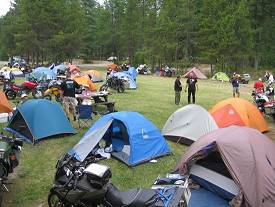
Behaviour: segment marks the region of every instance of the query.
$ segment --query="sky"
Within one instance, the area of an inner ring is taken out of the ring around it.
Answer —
[[[0,16],[2,16],[6,14],[9,10],[10,6],[10,0],[0,0]]]
[[[9,10],[10,6],[10,1],[12,0],[0,0],[0,16],[2,16],[6,14]],[[96,0],[101,4],[103,4],[104,0]]]

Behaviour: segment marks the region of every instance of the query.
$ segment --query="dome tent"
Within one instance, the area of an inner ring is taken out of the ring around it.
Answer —
[[[257,107],[248,101],[244,99],[238,98],[228,98],[230,99],[223,100],[219,102],[214,106],[209,111],[215,120],[219,128],[226,127],[231,125],[246,126],[257,129],[262,132],[264,132],[268,131],[268,126],[263,116],[257,108]]]
[[[209,112],[200,106],[195,104],[189,104],[177,110],[169,117],[164,126],[162,132],[164,136],[168,139],[185,144],[189,145],[200,138],[202,136],[218,128],[217,124]]]
[[[237,204],[243,204],[243,206],[259,207],[260,206],[273,206],[275,202],[275,175],[274,171],[275,155],[275,143],[257,130],[252,128],[235,126],[231,126],[213,131],[200,139],[191,146],[178,163],[175,169],[184,175],[189,174],[193,180],[200,184],[207,192],[212,192],[213,196],[209,196],[202,201],[204,191],[201,191],[199,195],[192,197],[192,195],[197,195],[192,193],[189,205],[191,207],[200,206],[194,204],[197,202],[203,202],[207,204],[206,206],[221,206],[219,205],[210,205],[210,199],[214,196],[226,199],[227,204],[233,198],[230,206],[241,206]]]
[[[59,104],[43,99],[39,99],[35,100],[29,100],[24,103],[17,108],[12,117],[9,123],[7,128],[5,130],[15,134],[30,143],[34,143],[44,138],[57,135],[71,134],[75,134],[76,132],[71,125],[62,109]]]
[[[97,121],[95,123],[85,134],[81,140],[68,152],[82,162],[90,152],[91,152],[101,139],[105,139],[107,143],[111,143],[114,150],[111,154],[114,157],[120,160],[130,166],[134,166],[148,161],[154,158],[170,154],[170,149],[164,138],[157,127],[143,116],[136,112],[115,112],[104,116]]]

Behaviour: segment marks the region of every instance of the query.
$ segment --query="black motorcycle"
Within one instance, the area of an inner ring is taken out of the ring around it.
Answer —
[[[1,188],[8,192],[10,192],[9,191],[6,185],[7,183],[8,175],[13,172],[14,168],[18,166],[20,156],[21,148],[23,145],[23,141],[19,139],[15,139],[10,137],[5,136],[1,134],[0,137],[0,182]]]
[[[172,207],[179,207],[184,206],[185,202],[183,198],[183,188],[175,187],[170,187],[166,190],[146,189],[137,188],[124,192],[119,191],[113,184],[109,183],[109,179],[111,178],[111,172],[108,166],[93,163],[98,159],[92,156],[86,158],[84,162],[79,162],[71,156],[67,154],[59,160],[56,166],[57,169],[55,177],[55,182],[53,187],[50,191],[48,198],[48,203],[49,207],[118,207],[165,207],[163,206]]]
[[[100,87],[99,91],[107,91],[109,87],[115,90],[117,90],[118,93],[123,93],[125,90],[125,84],[126,80],[113,76],[112,77],[108,77],[105,84],[104,84]]]

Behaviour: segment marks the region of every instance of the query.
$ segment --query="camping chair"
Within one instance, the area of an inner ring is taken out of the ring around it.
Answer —
[[[81,128],[81,122],[82,124],[82,125],[86,125],[86,127],[89,127],[90,126],[88,122],[90,121],[88,120],[92,120],[92,114],[93,110],[92,105],[79,105],[78,104],[77,109],[78,116],[77,116],[79,128]]]

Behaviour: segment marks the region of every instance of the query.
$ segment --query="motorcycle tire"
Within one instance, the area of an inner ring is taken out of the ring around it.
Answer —
[[[41,99],[43,96],[43,92],[38,90],[34,90],[33,92],[32,90],[32,95],[34,99]]]
[[[108,89],[108,84],[104,84],[100,87],[99,91],[107,91]]]
[[[73,207],[73,205],[64,203],[62,201],[58,196],[56,193],[52,192],[50,192],[50,194],[48,196],[48,206],[51,207]]]
[[[272,118],[275,123],[275,114],[272,114]]]
[[[10,90],[6,90],[5,93],[6,96],[8,100],[14,100],[16,97],[16,93],[14,91]]]
[[[125,87],[123,86],[118,86],[117,89],[118,93],[123,93],[125,91]]]
[[[50,94],[46,94],[48,95],[44,95],[43,98],[44,99],[50,100],[50,102],[52,98]]]

